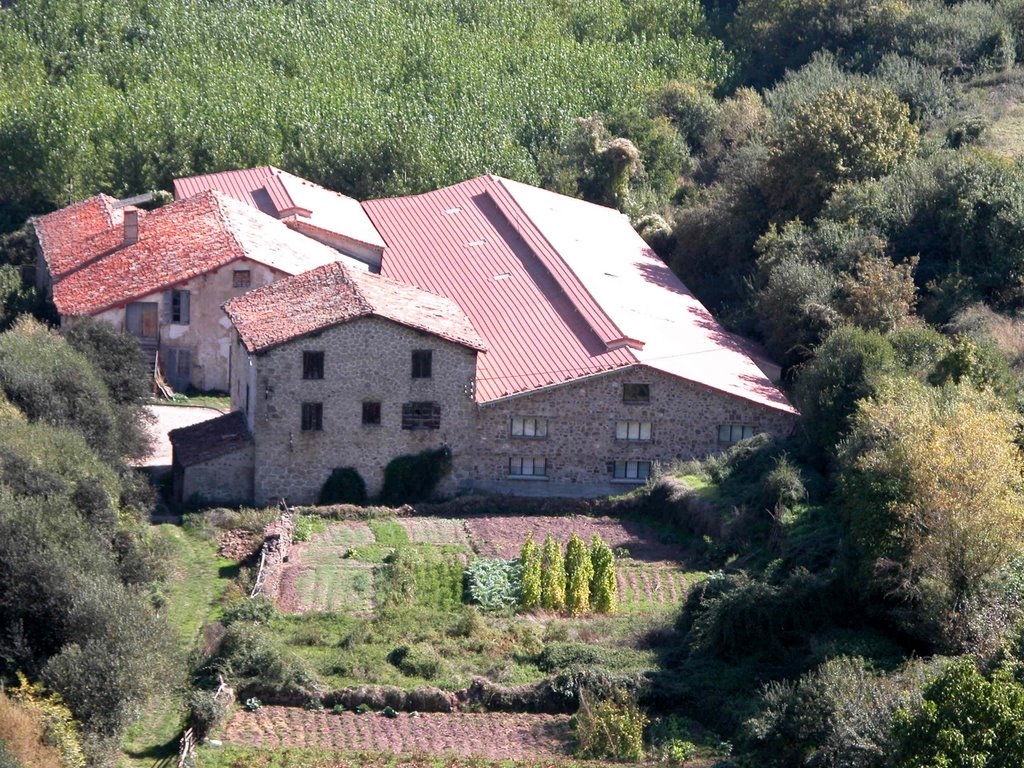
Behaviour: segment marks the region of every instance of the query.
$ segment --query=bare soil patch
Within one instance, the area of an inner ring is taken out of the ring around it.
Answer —
[[[470,544],[464,520],[455,518],[409,517],[396,520],[405,530],[411,543],[416,544],[447,545],[456,545],[469,548]]]
[[[467,518],[466,525],[473,547],[482,554],[505,558],[517,557],[528,534],[532,533],[535,541],[540,545],[549,534],[564,545],[573,532],[588,543],[595,532],[614,549],[627,551],[629,558],[640,561],[655,562],[680,560],[682,553],[678,546],[661,542],[659,533],[637,521],[616,519],[609,517],[592,517],[580,515],[551,516],[482,515]]]
[[[375,714],[334,713],[290,707],[266,706],[255,712],[237,711],[225,728],[224,741],[233,746],[286,747],[311,747],[349,752],[376,751],[411,753],[451,754],[499,759],[519,759],[563,757],[571,753],[572,739],[568,716],[489,713],[420,714],[414,717],[404,713],[394,719]]]

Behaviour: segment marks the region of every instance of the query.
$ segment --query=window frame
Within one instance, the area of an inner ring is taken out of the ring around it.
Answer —
[[[321,350],[302,350],[302,380],[322,380],[324,377],[325,359],[325,353]]]
[[[191,292],[187,289],[170,289],[170,299],[169,322],[173,324],[184,325],[190,325],[190,304]]]
[[[718,424],[718,443],[722,445],[733,445],[742,440],[750,438],[757,434],[758,426],[739,423]],[[730,439],[723,439],[722,434],[725,429],[730,431]],[[733,437],[737,429],[740,433],[740,437]]]
[[[625,419],[620,419],[616,421],[615,434],[615,440],[625,442],[651,442],[653,439],[653,423],[648,421]],[[632,429],[635,425],[636,436],[632,436]]]
[[[362,402],[362,417],[361,424],[364,426],[380,426],[382,415],[382,401],[368,400]]]
[[[250,288],[252,284],[252,273],[251,269],[234,269],[232,277],[232,288]]]
[[[418,349],[411,352],[411,379],[432,379],[432,349]]]
[[[548,466],[546,457],[528,456],[510,456],[508,462],[508,477],[519,479],[546,479],[548,476]],[[528,462],[529,472],[525,471]]]
[[[622,385],[622,402],[625,404],[650,404],[650,384],[641,382],[624,382]],[[630,395],[631,391],[633,394],[632,398]]]
[[[609,462],[613,482],[634,483],[639,484],[647,482],[651,475],[653,466],[652,461],[641,459],[625,459],[623,460],[616,460]],[[630,471],[630,465],[634,465],[632,474]],[[646,468],[646,474],[641,473],[644,468]]]
[[[435,401],[410,401],[402,404],[402,412],[401,429],[410,431],[431,430],[440,429],[441,415],[441,404]]]
[[[323,431],[323,402],[303,402],[301,405],[301,413],[300,422],[301,432],[306,433],[319,432]]]
[[[546,439],[548,436],[548,417],[522,416],[511,416],[509,423],[509,436],[514,439],[537,440]],[[528,434],[527,426],[532,424],[533,434]],[[517,421],[519,422],[519,432],[516,431]]]

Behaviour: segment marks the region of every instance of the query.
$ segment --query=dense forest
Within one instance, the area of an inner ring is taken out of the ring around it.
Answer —
[[[139,449],[141,391],[131,352],[116,335],[87,324],[65,339],[26,315],[46,316],[11,266],[26,258],[25,218],[102,191],[117,195],[167,188],[176,176],[270,163],[357,197],[414,193],[490,171],[618,208],[726,326],[757,339],[784,365],[784,386],[804,414],[797,434],[783,444],[756,437],[718,458],[665,472],[636,502],[696,542],[716,572],[692,594],[668,642],[663,675],[642,692],[640,701],[674,709],[731,747],[736,765],[864,767],[1013,766],[1024,761],[1024,486],[1021,473],[1024,354],[1024,115],[1024,2],[908,0],[563,0],[487,1],[15,0],[0,10],[0,214],[4,332],[0,344],[0,675],[28,674],[17,695],[58,724],[75,717],[87,758],[69,750],[64,765],[107,762],[170,651],[159,646],[161,558],[142,523],[153,502],[124,461]],[[710,523],[678,476],[698,477],[728,510]]]

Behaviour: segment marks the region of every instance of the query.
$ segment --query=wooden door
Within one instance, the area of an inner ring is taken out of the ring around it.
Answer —
[[[126,309],[126,326],[128,331],[140,339],[156,339],[158,335],[158,302],[131,302]]]

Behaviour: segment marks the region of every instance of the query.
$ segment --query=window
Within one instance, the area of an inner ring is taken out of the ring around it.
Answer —
[[[538,417],[511,417],[511,436],[525,438],[543,438],[547,436],[547,419]]]
[[[190,292],[187,290],[170,290],[165,293],[165,320],[170,323],[187,325],[190,321]]]
[[[238,288],[249,288],[251,285],[251,270],[233,270],[233,287]]]
[[[303,351],[303,379],[309,380],[320,379],[324,378],[324,351]]]
[[[323,425],[323,403],[303,403],[302,408],[301,427],[302,431],[322,431]]]
[[[509,475],[512,477],[546,477],[546,459],[535,457],[511,457],[509,461]]]
[[[618,421],[616,428],[616,439],[620,440],[637,441],[651,441],[651,422],[631,421]]]
[[[623,403],[646,403],[650,402],[650,385],[638,383],[623,383]]]
[[[641,482],[645,481],[649,478],[651,470],[651,461],[628,460],[620,461],[610,462],[611,466],[613,479],[620,480]]]
[[[402,405],[402,429],[410,430],[431,429],[440,429],[440,416],[441,410],[440,405],[434,402],[409,402]]]
[[[364,401],[362,404],[362,425],[379,425],[381,422],[381,403],[378,401]]]
[[[428,379],[432,377],[432,350],[414,350],[412,353],[412,378],[417,379]]]
[[[740,440],[749,438],[754,435],[754,427],[741,425],[720,425],[718,428],[718,439],[720,443],[734,443]]]

